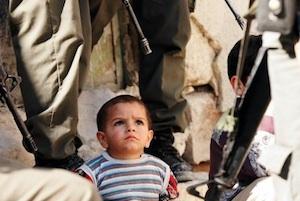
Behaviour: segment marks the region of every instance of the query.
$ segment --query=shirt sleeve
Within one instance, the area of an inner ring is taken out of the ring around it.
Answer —
[[[87,174],[87,172],[82,169],[81,168],[80,166],[79,168],[75,170],[75,173],[89,180],[90,182],[94,183],[92,177],[91,176]]]
[[[171,172],[169,180],[169,183],[167,189],[168,194],[170,199],[174,199],[178,197],[179,195],[179,193],[177,187],[178,182],[177,181],[175,177],[172,172]]]
[[[175,199],[179,196],[179,193],[177,187],[177,183],[178,183],[173,173],[170,170],[170,174],[168,183],[165,190],[164,190],[162,194],[160,194],[159,199],[159,201],[166,201],[170,200]]]

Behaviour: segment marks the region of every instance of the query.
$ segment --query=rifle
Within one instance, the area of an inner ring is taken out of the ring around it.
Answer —
[[[221,130],[228,133],[228,139],[224,147],[223,158],[217,175],[211,180],[191,186],[188,190],[188,192],[195,196],[200,197],[195,190],[197,186],[207,184],[214,184],[209,195],[204,199],[207,201],[218,201],[221,197],[222,193],[227,189],[232,189],[238,186],[238,182],[237,177],[248,153],[252,140],[256,132],[257,128],[268,105],[270,100],[270,86],[268,76],[267,67],[258,68],[267,49],[261,48],[258,54],[246,85],[246,89],[241,99],[236,98],[234,107],[226,117],[220,123],[222,124],[216,126]],[[254,19],[252,3],[250,1],[250,13],[244,18],[247,18],[247,23],[245,32],[241,44],[239,55],[237,73],[238,78],[240,79],[244,65],[245,57],[248,45],[249,32],[253,18]]]
[[[6,70],[7,66],[15,67],[16,65],[15,55],[11,39],[9,24],[9,20],[8,7],[9,3],[8,0],[0,0],[0,101],[4,104],[6,104],[13,117],[15,122],[23,137],[26,143],[33,152],[34,154],[38,150],[36,145],[33,139],[20,115],[17,110],[15,105],[11,97],[10,93],[14,88],[18,86],[21,80],[20,77],[8,74]]]
[[[129,13],[130,16],[133,21],[135,27],[137,31],[140,38],[140,42],[144,55],[147,55],[152,53],[152,51],[150,47],[149,43],[142,30],[136,16],[130,3],[129,0],[122,0],[123,3]]]
[[[230,143],[230,148],[227,155],[223,158],[223,162],[219,170],[219,174],[214,180],[217,185],[216,190],[217,194],[225,188],[233,188],[237,183],[237,177],[247,155],[251,143],[257,128],[268,105],[271,99],[270,89],[270,85],[268,77],[268,68],[258,68],[258,66],[267,49],[266,47],[262,47],[259,51],[253,68],[246,84],[246,90],[237,108],[237,112],[238,122],[234,131],[234,138]],[[277,6],[272,5],[269,0],[256,0],[251,7],[249,12],[248,19],[252,17],[256,16],[259,27],[261,31],[271,31],[281,33],[279,40],[281,43],[284,50],[288,53],[291,58],[295,58],[294,47],[295,43],[299,40],[299,34],[297,16],[298,0],[285,0],[279,1]],[[287,173],[283,170],[279,175],[283,177]],[[215,196],[210,198],[206,201],[217,200]],[[272,21],[270,16],[278,16]],[[248,37],[245,33],[244,40]],[[290,159],[287,159],[288,164]],[[240,63],[241,66],[244,66]]]
[[[241,16],[237,13],[231,4],[229,0],[225,0],[226,5],[227,5],[231,12],[234,16],[236,21],[242,30],[244,29],[245,22],[244,21]]]

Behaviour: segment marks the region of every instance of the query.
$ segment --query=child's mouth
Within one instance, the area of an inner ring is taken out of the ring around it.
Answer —
[[[138,138],[132,135],[128,136],[124,139],[127,140],[137,140]]]

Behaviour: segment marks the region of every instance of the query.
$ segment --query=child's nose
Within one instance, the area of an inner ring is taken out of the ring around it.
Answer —
[[[133,128],[128,128],[128,132],[131,132],[136,130]]]
[[[132,131],[130,132],[135,131],[135,124],[133,123],[128,123],[128,124],[127,128],[128,132]]]

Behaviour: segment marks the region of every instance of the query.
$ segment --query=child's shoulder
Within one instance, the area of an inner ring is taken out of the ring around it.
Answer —
[[[104,153],[101,153],[101,154],[91,159],[87,160],[84,164],[90,167],[93,166],[95,166],[97,164],[101,164],[109,160],[102,154]]]
[[[144,154],[143,158],[145,158],[143,159],[158,166],[165,169],[165,168],[168,169],[170,168],[168,164],[163,161],[159,158],[155,156],[148,154]]]

